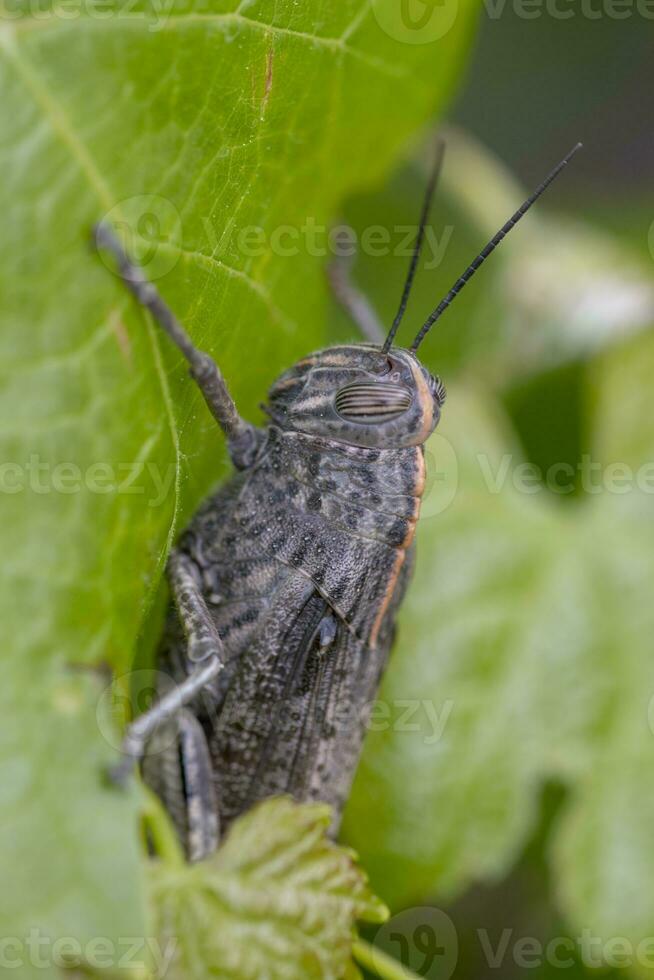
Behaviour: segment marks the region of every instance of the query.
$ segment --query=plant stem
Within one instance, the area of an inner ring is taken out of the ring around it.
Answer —
[[[422,980],[418,975],[381,950],[360,938],[354,941],[352,950],[354,959],[362,966],[383,980]]]
[[[175,830],[167,813],[157,796],[146,786],[142,784],[141,789],[143,800],[142,815],[145,828],[149,831],[156,854],[171,865],[182,866],[186,863],[183,851],[177,837]]]

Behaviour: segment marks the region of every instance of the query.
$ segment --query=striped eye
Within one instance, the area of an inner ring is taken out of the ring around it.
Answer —
[[[390,383],[382,384],[360,382],[348,385],[337,392],[335,403],[336,409],[340,416],[348,421],[364,424],[373,424],[388,421],[401,416],[411,405],[412,399],[411,392],[402,386]]]

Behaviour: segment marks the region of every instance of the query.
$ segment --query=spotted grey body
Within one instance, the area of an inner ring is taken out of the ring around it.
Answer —
[[[193,710],[203,727],[210,750],[212,776],[222,829],[259,798],[286,792],[298,799],[331,802],[338,820],[357,763],[368,717],[392,643],[395,619],[412,565],[414,536],[425,479],[423,443],[438,421],[444,390],[408,351],[394,349],[387,355],[368,345],[329,348],[304,359],[280,377],[269,393],[267,429],[258,432],[254,460],[207,501],[180,540],[179,548],[189,559],[224,647],[225,668],[195,702]],[[178,679],[189,668],[184,632],[172,608],[159,663]],[[145,768],[154,787],[163,795],[184,834],[187,813],[177,786],[163,781],[156,761]]]

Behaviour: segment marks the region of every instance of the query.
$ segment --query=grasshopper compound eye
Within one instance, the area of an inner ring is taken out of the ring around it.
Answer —
[[[336,393],[335,408],[340,417],[347,421],[362,424],[375,424],[382,423],[398,418],[412,406],[412,393],[404,386],[393,382],[385,383],[353,383],[342,388]]]

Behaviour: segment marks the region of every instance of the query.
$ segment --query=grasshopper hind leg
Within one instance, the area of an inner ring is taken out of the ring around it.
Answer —
[[[198,570],[192,560],[182,552],[174,550],[168,562],[168,574],[181,632],[169,653],[176,649],[177,654],[169,664],[174,680],[172,687],[159,688],[159,695],[151,708],[139,716],[129,725],[123,741],[123,759],[109,771],[111,779],[120,785],[127,779],[136,762],[143,761],[143,777],[167,806],[191,860],[198,860],[215,850],[218,840],[218,817],[209,749],[203,727],[196,715],[214,707],[216,678],[224,667],[224,652],[222,643],[204,599]]]
[[[175,826],[179,838],[183,843],[188,861],[195,862],[209,856],[217,847],[220,835],[217,804],[212,776],[210,753],[202,726],[190,710],[183,709],[150,739],[142,764],[143,779],[162,801]]]
[[[187,854],[190,861],[198,861],[211,854],[217,847],[220,833],[217,802],[215,793],[210,753],[207,741],[201,724],[191,712],[183,712],[179,720],[180,740],[180,753],[183,773],[187,819],[187,835],[186,840]]]

